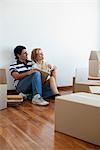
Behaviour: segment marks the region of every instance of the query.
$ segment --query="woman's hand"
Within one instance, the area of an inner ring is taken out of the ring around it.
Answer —
[[[56,80],[56,68],[55,66],[52,70],[51,68],[51,72],[50,76],[53,76]]]
[[[47,67],[50,69],[53,67],[49,64],[47,64]]]

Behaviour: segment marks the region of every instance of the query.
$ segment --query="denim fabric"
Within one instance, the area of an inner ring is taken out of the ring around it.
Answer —
[[[42,87],[41,74],[41,73],[37,71],[38,72],[35,72],[28,76],[20,80],[17,85],[16,88],[18,92],[21,92],[27,95],[27,99],[31,100],[35,94],[40,94],[44,99],[49,97],[53,95],[54,95],[54,94],[51,89],[50,86],[50,84],[48,80]]]
[[[20,80],[17,85],[16,88],[18,92],[23,92],[21,93],[27,94],[31,93],[32,95],[33,96],[38,93],[39,94],[42,96],[42,87],[41,76],[40,72],[35,72],[30,75]]]
[[[43,93],[43,95],[42,95],[44,99],[46,99],[54,95],[54,94],[50,87],[50,83],[49,80],[43,85],[42,89]]]
[[[42,91],[42,97],[45,99],[47,99],[52,96],[55,95],[52,91],[49,85],[45,85],[47,86],[43,86],[42,89],[43,93]],[[28,100],[32,100],[33,97],[32,94],[26,94]]]

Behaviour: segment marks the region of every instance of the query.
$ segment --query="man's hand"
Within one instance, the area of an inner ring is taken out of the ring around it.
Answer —
[[[37,69],[30,69],[32,70],[25,72],[28,74],[26,75],[31,75],[32,73],[37,71]]]
[[[32,74],[32,73],[37,71],[37,69],[32,69],[24,73],[13,72],[12,75],[12,76],[15,80],[19,80],[27,76]]]

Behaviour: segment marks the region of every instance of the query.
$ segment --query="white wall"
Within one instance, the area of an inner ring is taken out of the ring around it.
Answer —
[[[74,75],[75,69],[77,67],[88,67],[88,61],[89,55],[91,50],[98,49],[98,32],[97,34],[98,28],[98,4],[97,6],[99,0],[40,0],[3,0],[2,3],[2,16],[3,27],[2,25],[3,36],[2,43],[0,47],[0,67],[4,67],[8,68],[10,63],[12,63],[14,59],[13,52],[13,48],[17,45],[21,44],[26,46],[30,55],[32,48],[39,47],[43,49],[46,56],[47,61],[50,62],[58,67],[57,76],[57,82],[58,86],[72,85],[72,79]],[[8,89],[13,89],[12,81],[10,76],[8,73]]]

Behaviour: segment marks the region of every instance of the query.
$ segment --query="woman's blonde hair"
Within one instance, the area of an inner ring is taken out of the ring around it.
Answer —
[[[36,48],[32,50],[31,55],[31,60],[35,62],[36,62],[36,59],[37,55],[41,49],[42,48]]]

